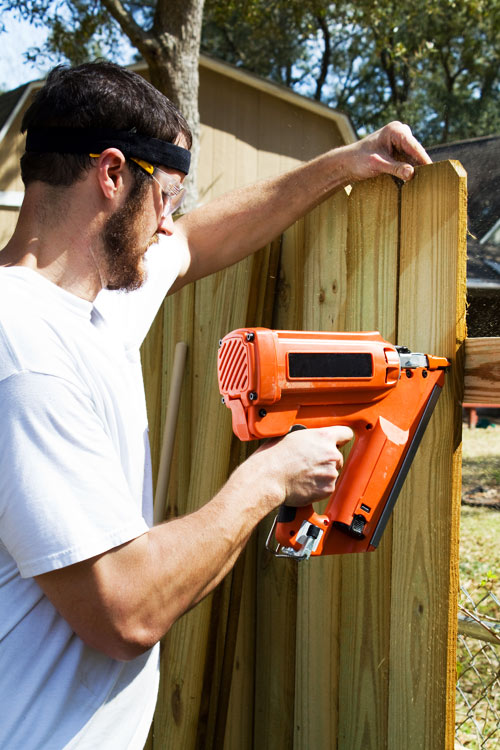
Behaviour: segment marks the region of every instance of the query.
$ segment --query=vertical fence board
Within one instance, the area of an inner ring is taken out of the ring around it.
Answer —
[[[466,201],[465,174],[460,165],[444,162],[418,169],[415,179],[403,188],[398,329],[399,342],[413,349],[451,357],[454,370],[447,382],[409,474],[394,513],[394,543],[392,585],[389,728],[389,749],[434,750],[453,747],[453,732],[456,628],[456,598],[458,590],[458,543],[460,451],[454,449],[459,446],[460,412],[456,384],[463,376],[460,360],[455,354],[465,338],[465,247]]]
[[[165,380],[163,368],[158,366],[163,357],[163,307],[157,315],[141,348],[141,360],[145,391],[148,395],[147,404],[149,432],[149,437],[151,448],[152,471],[155,481],[158,473],[162,429],[163,425],[162,418],[162,401],[165,385]]]
[[[262,549],[258,543],[258,529],[253,535],[245,552],[245,565],[236,645],[226,721],[224,744],[225,749],[252,750],[254,745],[254,706],[255,702],[257,593],[256,588],[257,569]],[[261,254],[266,260],[265,265],[254,263],[250,285],[254,293],[250,296],[247,314],[248,324],[271,327],[281,248],[281,236],[271,244],[268,256]],[[239,464],[254,446],[239,444]],[[267,271],[267,280],[265,284],[258,282]],[[213,746],[220,749],[220,743]]]
[[[235,731],[241,734],[242,726],[235,727],[228,713],[233,687],[233,678],[236,668],[238,634],[241,629],[239,641],[241,647],[245,648],[248,644],[242,644],[242,637],[249,632],[248,623],[243,619],[251,617],[252,637],[255,614],[255,589],[245,574],[247,550],[238,561],[230,578],[230,593],[226,615],[219,619],[219,642],[223,644],[213,670],[213,686],[210,693],[210,712],[205,747],[223,748],[226,730],[234,736]],[[254,256],[249,264],[247,281],[249,292],[245,317],[240,325],[250,321],[252,325],[270,326],[281,242],[280,238]],[[234,437],[229,471],[244,460],[256,447],[255,443],[242,444]],[[254,688],[254,671],[252,663],[249,673],[245,675],[244,683],[240,678],[239,687],[249,694]],[[243,748],[245,744],[250,747],[252,732],[237,746]],[[220,409],[226,420],[230,423],[230,415],[221,405]],[[251,716],[244,722],[249,728]],[[248,554],[250,565],[255,558]],[[254,654],[254,639],[252,638],[252,653]],[[226,328],[220,335],[227,332]]]
[[[340,560],[332,558],[298,564],[296,663],[295,696],[295,725],[294,748],[304,750],[314,747],[335,747],[338,723],[338,693]],[[345,326],[345,313],[347,301],[346,256],[348,196],[342,191],[304,218],[303,245],[298,254],[301,273],[293,295],[302,299],[300,318],[296,320],[295,327],[304,330],[342,330]]]
[[[293,739],[293,719],[295,664],[296,620],[296,590],[297,570],[292,560],[275,560],[265,549],[265,542],[273,517],[269,517],[259,526],[258,537],[256,580],[257,597],[256,606],[256,646],[254,716],[254,748],[261,750],[291,750]],[[303,247],[303,224],[299,221],[283,238],[280,258],[279,277],[272,327],[279,327],[281,320],[289,314],[298,316],[302,308],[300,299],[295,299],[295,293],[301,274],[301,265],[295,250],[297,246]]]
[[[223,419],[216,383],[211,376],[216,373],[215,367],[219,324],[231,327],[231,305],[223,305],[221,297],[231,300],[236,285],[240,290],[240,304],[245,305],[248,293],[244,279],[234,278],[236,272],[232,268],[232,273],[218,275],[216,279],[210,279],[210,285],[214,290],[214,308],[196,319],[191,349],[192,387],[191,403],[199,405],[191,417],[192,431],[192,453],[189,489],[183,497],[179,497],[182,513],[188,513],[195,510],[212,496],[223,482],[227,473],[231,440],[229,424]],[[207,637],[210,625],[211,601],[210,596],[176,623],[167,636],[163,669],[164,688],[162,692],[163,704],[158,708],[162,713],[162,720],[155,723],[155,740],[159,748],[194,748],[198,731],[200,706],[207,647]],[[206,353],[207,361],[201,364],[198,353],[201,349]],[[235,317],[244,315],[244,309],[236,306]],[[221,319],[214,324],[214,318],[221,314]],[[209,356],[211,346],[214,352],[214,356]],[[202,293],[196,284],[196,294]],[[224,320],[223,311],[228,316]]]
[[[162,363],[164,382],[161,413],[164,422],[166,399],[164,394],[168,393],[174,357],[175,346],[178,341],[185,341],[188,345],[188,350],[184,380],[182,387],[179,417],[168,492],[165,501],[165,519],[171,519],[186,513],[192,454],[192,376],[191,353],[193,345],[193,330],[195,285],[190,285],[165,301],[163,313],[163,357],[158,356],[158,362]],[[182,699],[182,674],[179,673],[179,681],[173,681],[169,671],[172,631],[166,635],[161,644],[161,661],[159,694],[153,724],[153,747],[159,750],[166,747],[164,740],[169,725],[174,724],[181,725],[186,718]]]
[[[231,687],[224,738],[223,750],[253,750],[253,730],[254,718],[253,711],[255,687],[255,612],[256,600],[255,577],[257,546],[257,539],[255,534],[247,546],[245,553],[245,562],[243,588]],[[221,746],[214,744],[214,750]]]
[[[391,596],[391,555],[392,527],[389,523],[379,548],[373,553],[342,556],[340,671],[343,677],[338,686],[340,723],[338,747],[344,750],[379,750],[387,745],[387,730],[389,639]],[[346,330],[378,330],[389,340],[395,343],[399,232],[399,190],[395,181],[387,176],[355,185],[350,196],[347,264],[348,306],[346,317]]]

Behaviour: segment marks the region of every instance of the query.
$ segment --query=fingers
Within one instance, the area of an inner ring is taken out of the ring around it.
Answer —
[[[412,165],[425,164],[431,164],[432,160],[418,140],[413,135],[409,126],[398,122],[394,122],[386,126],[390,129],[393,152],[400,161],[404,159]]]
[[[353,431],[345,425],[296,431],[288,434],[278,443],[268,448],[268,456],[273,461],[275,477],[281,479],[287,504],[298,506],[307,504],[328,496],[334,491],[336,482],[343,464],[343,456],[339,449],[353,438]]]
[[[342,454],[338,449],[345,445],[353,439],[354,435],[353,431],[349,428],[345,426],[337,426],[339,427],[325,428],[332,434],[328,437],[332,442],[333,454],[331,459],[335,466],[332,470],[335,482],[339,475],[339,470],[342,469],[344,462],[344,458]]]
[[[378,176],[382,174],[390,174],[406,182],[413,177],[415,165],[431,164],[431,159],[423,147],[413,135],[409,126],[399,122],[392,122],[379,130],[344,148],[344,159],[347,153],[346,166],[346,172],[350,181],[357,181]]]
[[[414,166],[433,163],[423,147],[413,135],[409,126],[398,122],[393,122],[386,126],[381,132],[386,140],[388,153],[387,164],[389,173],[405,181],[411,179],[414,173]]]

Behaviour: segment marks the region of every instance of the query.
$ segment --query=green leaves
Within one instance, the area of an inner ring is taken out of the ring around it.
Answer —
[[[394,118],[409,122],[425,145],[500,132],[500,0],[335,0],[205,0],[202,51],[268,78],[349,113],[360,134],[374,130]],[[66,60],[76,64],[100,56],[123,62],[123,44],[126,37],[107,9],[119,5],[109,0],[0,0],[0,12],[15,12],[37,25],[45,24],[51,30],[46,48],[29,50],[30,58],[48,57],[51,62]],[[122,0],[123,11],[140,29],[149,30],[163,0]],[[133,45],[142,44],[128,25]],[[170,4],[163,13],[172,14]]]
[[[300,4],[283,0],[232,0],[228,3],[218,0],[206,0],[202,49],[208,53],[249,69],[348,112],[361,132],[375,129],[394,117],[410,122],[426,144],[481,135],[500,130],[500,0],[362,0],[327,3],[316,0],[305,0]]]
[[[37,26],[46,26],[49,31],[48,42],[42,47],[32,47],[25,53],[28,60],[45,60],[52,64],[64,61],[73,64],[79,64],[100,57],[105,57],[119,62],[120,55],[123,51],[124,36],[100,0],[0,0],[0,13],[11,12]]]

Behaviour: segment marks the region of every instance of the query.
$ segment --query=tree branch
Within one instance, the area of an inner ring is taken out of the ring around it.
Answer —
[[[320,70],[320,74],[316,82],[316,90],[313,98],[320,101],[321,97],[322,89],[325,83],[331,58],[331,36],[327,21],[324,16],[316,15],[315,19],[322,32],[324,41],[324,49],[322,54]]]
[[[136,22],[133,17],[125,8],[120,0],[101,0],[102,5],[106,8],[112,17],[119,25],[123,32],[138,49],[142,53],[151,46],[152,36],[146,32]]]

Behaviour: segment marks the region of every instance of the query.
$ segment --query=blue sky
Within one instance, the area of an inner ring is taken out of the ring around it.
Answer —
[[[1,20],[6,29],[5,32],[0,33],[0,91],[8,91],[24,83],[42,78],[53,65],[47,61],[38,65],[34,65],[25,61],[24,53],[31,47],[43,45],[47,37],[47,31],[43,28],[35,27],[27,22],[17,20],[13,13],[4,13]],[[120,60],[124,65],[131,62],[133,51],[125,40],[123,47],[117,47],[124,55]]]
[[[3,14],[2,22],[8,30],[0,35],[0,46],[1,50],[0,61],[0,89],[4,91],[15,88],[23,83],[43,77],[46,68],[33,66],[24,62],[23,54],[30,46],[40,46],[46,38],[45,30],[35,28],[26,22],[19,22],[15,20],[12,14]]]

